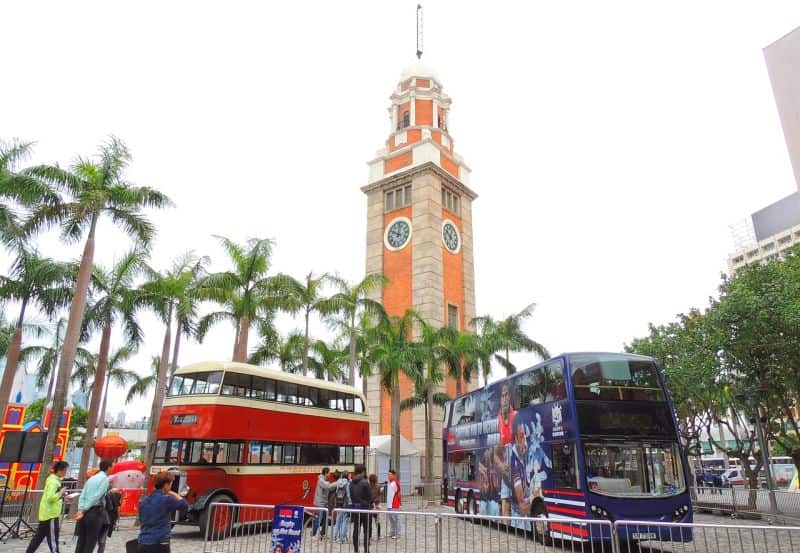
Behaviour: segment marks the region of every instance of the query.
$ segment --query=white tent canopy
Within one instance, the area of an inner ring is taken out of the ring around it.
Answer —
[[[408,440],[400,436],[400,458],[399,477],[404,494],[410,494],[414,487],[420,480],[420,451]],[[368,472],[377,474],[379,481],[385,481],[390,467],[391,435],[370,436],[370,446],[368,458]]]
[[[370,448],[376,452],[376,454],[387,455],[391,455],[391,435],[370,436]],[[400,436],[400,457],[419,456],[420,452],[412,443],[402,436]]]

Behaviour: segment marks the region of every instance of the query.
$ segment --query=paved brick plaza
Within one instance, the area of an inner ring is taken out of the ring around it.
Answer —
[[[663,548],[655,546],[640,551],[666,551],[708,553],[734,552],[739,553],[785,553],[800,551],[800,531],[734,532],[726,531],[736,525],[767,526],[763,521],[742,521],[723,516],[698,514],[695,522],[725,526],[721,529],[709,528],[696,533],[694,542],[684,544],[663,543]],[[595,553],[611,553],[611,547],[566,542],[563,546],[545,547],[532,539],[460,520],[450,519],[442,531],[442,551],[447,553],[480,552],[508,552],[583,551]],[[435,530],[431,519],[420,519],[406,520],[403,530],[404,537],[397,540],[382,539],[371,547],[372,553],[419,553],[435,551]],[[210,544],[209,553],[268,553],[266,534],[255,534],[250,536]],[[203,553],[203,539],[196,527],[179,527],[175,529],[172,542],[172,553]],[[304,553],[350,553],[353,545],[333,543],[329,540],[311,539],[307,531],[303,549]],[[106,553],[125,553],[124,543],[136,537],[137,533],[131,520],[125,520],[107,544]],[[67,521],[61,547],[61,553],[73,553],[75,548],[74,524]],[[29,540],[14,539],[0,545],[1,553],[24,553]],[[48,552],[44,542],[38,551]]]

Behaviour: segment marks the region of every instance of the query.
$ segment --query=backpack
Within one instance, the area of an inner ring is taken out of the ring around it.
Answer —
[[[401,504],[401,488],[398,480],[395,481],[397,488],[397,489],[393,499],[393,503],[392,508],[395,509],[400,508]]]
[[[347,490],[347,486],[340,486],[338,484],[335,493],[335,507],[344,507],[346,502]]]

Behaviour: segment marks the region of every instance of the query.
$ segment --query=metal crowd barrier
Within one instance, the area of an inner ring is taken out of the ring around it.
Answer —
[[[0,488],[0,541],[4,541],[11,537],[19,538],[35,530],[38,511],[37,510],[42,490],[27,490],[5,489]]]
[[[795,553],[800,550],[800,527],[780,526],[755,526],[693,523],[664,523],[650,524],[639,521],[616,521],[614,525],[616,541],[616,551],[620,553],[654,553],[659,552],[702,553]]]
[[[647,522],[587,520],[572,518],[539,518],[468,515],[431,511],[368,511],[336,508],[326,530],[326,538],[312,537],[312,522],[315,514],[326,509],[306,507],[307,515],[303,529],[302,550],[307,553],[349,553],[354,550],[353,533],[356,520],[361,516],[365,522],[359,526],[359,552],[364,551],[363,542],[366,529],[370,553],[461,553],[465,551],[484,553],[534,553],[554,551],[596,553],[794,553],[800,550],[800,527],[756,525]],[[210,523],[204,539],[203,553],[268,553],[272,551],[271,521],[274,513],[274,505],[215,503],[209,509]],[[340,534],[333,540],[333,531],[340,516],[347,522],[344,537]],[[392,522],[389,517],[396,517],[398,538],[391,537]],[[381,529],[380,538],[377,533],[378,523]]]
[[[538,521],[538,535],[531,518],[453,514],[437,512],[335,509],[326,531],[326,537],[312,536],[313,516],[325,508],[307,508],[308,515],[304,523],[302,542],[302,550],[307,553],[350,553],[354,548],[354,530],[359,520],[359,552],[364,550],[363,539],[369,539],[369,551],[375,553],[462,553],[466,550],[484,553],[503,551],[510,553],[549,551],[548,543],[558,543],[565,551],[587,553],[614,553],[613,527],[610,521],[592,521],[576,519],[542,519]],[[209,521],[204,539],[203,553],[259,553],[272,551],[271,523],[274,512],[274,505],[215,503],[210,506]],[[392,538],[393,518],[396,517],[397,538]],[[335,538],[333,533],[342,530]]]
[[[736,517],[749,518],[763,518],[774,521],[800,522],[800,492],[794,492],[786,490],[776,490],[772,492],[766,489],[749,489],[741,487],[717,488],[702,487],[697,489],[693,487],[691,491],[694,510],[700,512],[705,511],[718,512]],[[774,509],[770,497],[770,493],[774,493],[775,502]]]

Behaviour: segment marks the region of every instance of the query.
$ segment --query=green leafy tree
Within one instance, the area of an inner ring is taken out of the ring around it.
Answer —
[[[155,435],[167,389],[167,381],[169,364],[173,318],[177,317],[179,326],[181,322],[181,307],[183,303],[196,300],[187,300],[187,294],[196,294],[198,276],[203,269],[205,259],[198,258],[191,252],[179,257],[168,271],[160,273],[150,267],[146,269],[148,280],[140,285],[135,300],[136,307],[148,307],[161,319],[165,326],[165,332],[162,344],[162,351],[150,418],[151,423],[148,432],[148,449],[145,463],[148,469],[152,461],[155,450]],[[177,330],[179,335],[181,331],[180,325]]]
[[[400,317],[392,316],[371,331],[369,361],[379,375],[382,387],[389,393],[391,402],[391,446],[390,459],[393,467],[399,467],[400,455],[400,378],[402,373],[413,381],[420,361],[425,361],[421,351],[411,339],[414,324],[421,319],[414,310],[409,309]]]
[[[144,270],[147,257],[147,252],[134,248],[125,254],[109,269],[96,264],[92,272],[91,290],[92,299],[84,316],[84,322],[87,333],[99,330],[101,336],[97,361],[92,374],[93,381],[88,423],[80,463],[79,474],[84,476],[87,472],[97,426],[103,426],[104,420],[98,415],[101,411],[101,399],[105,402],[103,389],[107,387],[106,373],[109,369],[109,354],[111,343],[111,332],[115,324],[122,323],[128,345],[116,351],[117,357],[136,350],[143,338],[143,333],[136,319],[136,290],[134,286],[135,278]],[[102,429],[96,436],[102,437]]]
[[[498,321],[487,315],[474,318],[472,323],[477,329],[480,338],[478,343],[483,353],[478,361],[485,376],[490,368],[486,368],[486,353],[491,352],[491,357],[505,369],[507,376],[517,372],[517,367],[510,361],[510,352],[533,352],[544,360],[551,356],[548,350],[538,342],[528,336],[522,328],[523,322],[532,316],[536,304],[530,304],[519,312]]]
[[[212,274],[203,279],[200,285],[200,295],[221,305],[223,309],[205,315],[198,323],[197,336],[201,341],[212,326],[224,321],[232,323],[236,329],[233,352],[233,361],[246,362],[248,357],[248,344],[251,325],[255,324],[259,327],[271,324],[275,311],[292,309],[291,294],[296,281],[285,275],[269,275],[273,241],[268,239],[250,239],[244,246],[237,244],[225,237],[218,237],[233,267],[232,270]]]
[[[459,331],[450,327],[443,327],[437,332],[438,342],[438,356],[445,365],[449,377],[455,380],[457,397],[462,394],[462,383],[469,383],[479,366],[479,359],[477,349],[477,340],[473,334]]]
[[[19,169],[19,164],[31,156],[33,143],[16,140],[0,142],[0,243],[5,245],[14,244],[18,246],[20,241],[24,239],[20,218],[20,209],[29,209],[40,205],[49,203],[58,199],[54,191],[24,169]]]
[[[343,279],[334,276],[331,280],[333,284],[339,291],[333,294],[329,299],[329,304],[332,306],[330,320],[334,326],[347,336],[348,346],[348,384],[354,386],[357,367],[359,328],[359,318],[363,313],[373,317],[377,320],[386,319],[387,315],[381,303],[369,297],[389,283],[388,278],[381,274],[375,273],[368,275],[359,282],[352,285]]]
[[[302,363],[304,335],[298,331],[291,332],[284,338],[280,337],[272,325],[268,325],[264,330],[261,341],[251,356],[249,362],[254,364],[263,365],[271,361],[276,361],[283,372],[296,373],[302,371]]]
[[[292,311],[299,312],[304,316],[304,335],[302,375],[306,376],[309,368],[309,354],[311,346],[309,335],[310,316],[315,313],[324,318],[334,313],[338,306],[338,302],[332,302],[322,294],[322,290],[327,283],[331,282],[331,277],[325,273],[315,279],[311,271],[302,283],[294,279],[290,279],[290,299]]]
[[[84,437],[84,429],[86,425],[88,416],[88,411],[78,406],[73,406],[69,424],[70,440],[75,440],[78,445],[82,445]],[[27,406],[23,420],[25,424],[35,421],[42,422],[44,410],[47,403],[46,398],[41,398],[32,402]]]
[[[152,356],[151,361],[150,372],[144,376],[137,373],[128,390],[125,401],[126,405],[138,397],[144,397],[155,387],[161,367],[161,356]]]
[[[347,361],[347,351],[330,346],[323,340],[315,340],[312,345],[312,355],[309,361],[310,367],[316,378],[323,379],[330,381],[337,381],[341,380],[344,374],[343,368]]]
[[[414,394],[400,402],[400,411],[423,407],[424,411],[425,431],[425,467],[424,478],[429,483],[433,482],[434,430],[433,424],[434,414],[434,406],[442,407],[450,398],[445,394],[436,390],[444,380],[445,374],[442,370],[442,363],[454,350],[446,350],[446,341],[451,335],[446,327],[436,330],[423,321],[419,321],[420,337],[415,343],[418,353],[418,357],[413,377]]]
[[[155,189],[134,185],[127,181],[124,174],[131,158],[128,148],[118,139],[113,137],[100,150],[97,159],[78,158],[69,170],[47,164],[31,168],[25,172],[60,193],[57,197],[34,207],[23,228],[28,235],[52,226],[60,226],[62,239],[68,242],[76,242],[85,237],[85,242],[69,314],[56,382],[53,404],[54,413],[62,412],[66,402],[69,371],[73,367],[80,338],[93,263],[97,225],[101,217],[107,216],[112,223],[134,239],[139,247],[146,248],[154,235],[154,228],[141,211],[146,208],[162,208],[171,205],[169,198]],[[49,432],[38,482],[44,485],[51,464],[58,432]]]
[[[16,255],[9,276],[0,276],[0,302],[18,301],[20,305],[16,326],[14,330],[7,350],[5,367],[0,384],[0,413],[5,413],[17,369],[22,343],[22,332],[29,306],[37,307],[45,313],[51,316],[60,308],[68,304],[71,298],[72,289],[70,283],[70,278],[72,273],[70,265],[58,262],[50,258],[41,257],[36,250],[32,249],[20,242],[16,250]]]

